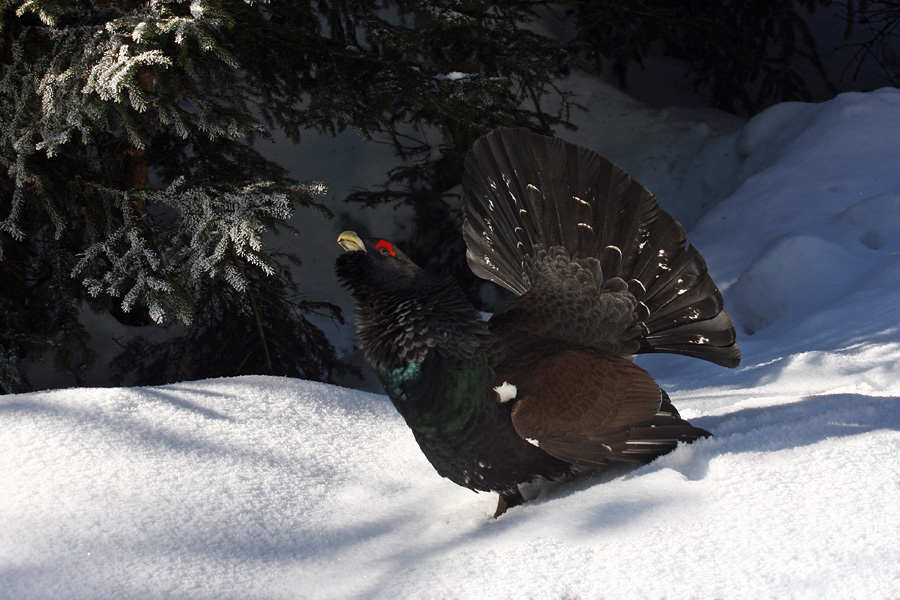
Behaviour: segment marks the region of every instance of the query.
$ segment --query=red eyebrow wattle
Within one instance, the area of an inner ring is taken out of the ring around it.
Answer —
[[[393,247],[391,243],[384,240],[381,240],[376,243],[375,247],[376,249],[387,248],[387,249],[391,256],[395,256],[395,252]]]

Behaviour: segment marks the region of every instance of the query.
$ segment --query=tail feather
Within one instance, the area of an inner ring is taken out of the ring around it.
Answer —
[[[595,153],[568,143],[520,129],[500,129],[478,140],[466,160],[463,182],[466,200],[464,206],[465,225],[464,230],[469,265],[476,274],[501,285],[520,295],[532,288],[526,266],[526,258],[534,256],[538,245],[546,249],[555,246],[565,247],[571,256],[581,258],[598,257],[606,246],[617,246],[625,256],[637,256],[641,240],[634,237],[634,231],[643,231],[656,218],[657,204],[655,197],[618,167]],[[626,202],[610,203],[608,198],[622,199]]]
[[[631,277],[638,279],[647,287],[661,287],[657,280],[664,277],[670,271],[659,269],[661,264],[673,265],[675,259],[681,257],[685,251],[686,233],[683,227],[672,217],[656,205],[654,218],[646,225],[646,230],[631,232],[641,240],[632,246],[631,250],[623,267],[623,272]],[[621,201],[616,199],[609,199],[615,202]]]
[[[576,438],[572,436],[561,436],[540,441],[540,448],[557,458],[585,467],[605,468],[618,464],[645,464],[676,449],[680,443],[691,443],[699,439],[712,436],[708,431],[694,426],[680,418],[665,417],[659,415],[652,420],[630,427],[607,431],[601,435],[590,439]]]
[[[724,366],[736,366],[740,360],[733,324],[723,306],[722,296],[707,272],[705,261],[693,246],[686,246],[686,231],[676,220],[660,208],[654,195],[612,162],[587,149],[522,129],[499,129],[479,139],[465,161],[464,187],[464,230],[468,263],[475,274],[523,296],[533,285],[529,263],[539,250],[561,245],[573,259],[600,258],[605,278],[615,276],[641,284],[630,286],[648,310],[638,352],[667,352],[699,357]]]
[[[675,449],[679,443],[691,443],[701,438],[711,437],[711,433],[701,428],[693,426],[687,421],[681,418],[678,412],[672,404],[667,394],[663,391],[663,399],[659,410],[654,418],[647,422],[634,426],[628,430],[624,446],[621,450],[623,461],[649,462],[659,456]]]

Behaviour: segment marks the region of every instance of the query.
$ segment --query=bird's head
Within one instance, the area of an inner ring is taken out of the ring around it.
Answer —
[[[378,369],[393,368],[422,360],[432,350],[452,356],[468,357],[480,352],[488,336],[487,326],[451,278],[432,275],[413,263],[402,251],[389,241],[377,238],[363,238],[351,231],[344,231],[338,238],[338,243],[346,252],[337,258],[335,271],[342,284],[349,289],[356,305],[356,324],[361,346],[369,362]]]
[[[357,302],[367,304],[378,303],[379,299],[399,294],[425,286],[433,277],[424,271],[390,241],[378,238],[364,238],[352,231],[343,231],[338,238],[338,243],[346,252],[336,260],[336,274],[344,286],[348,288]]]

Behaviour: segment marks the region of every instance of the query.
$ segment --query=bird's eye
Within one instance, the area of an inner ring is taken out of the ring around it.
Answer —
[[[382,255],[389,256],[396,256],[394,249],[391,243],[385,240],[381,240],[376,243],[375,247]]]

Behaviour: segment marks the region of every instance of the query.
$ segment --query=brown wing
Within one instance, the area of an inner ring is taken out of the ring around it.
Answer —
[[[516,399],[511,412],[514,427],[519,435],[553,456],[574,464],[596,467],[605,467],[622,462],[647,462],[674,449],[679,441],[691,441],[708,433],[692,426],[680,418],[663,392],[648,373],[630,361],[587,349],[568,348],[537,359],[524,361],[520,368],[504,373],[501,379],[516,386]]]

